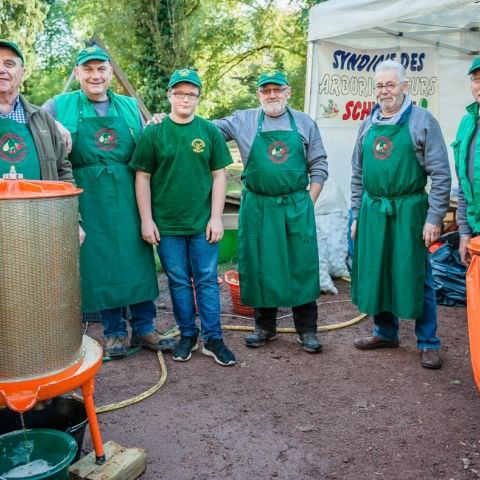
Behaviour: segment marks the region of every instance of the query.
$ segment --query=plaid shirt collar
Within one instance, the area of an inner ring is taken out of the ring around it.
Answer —
[[[27,118],[25,110],[18,94],[14,102],[12,110],[8,113],[4,113],[0,111],[0,119],[10,119],[15,121],[19,123],[26,124],[27,122]]]

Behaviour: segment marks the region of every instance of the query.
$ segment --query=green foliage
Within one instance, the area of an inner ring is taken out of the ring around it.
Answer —
[[[35,51],[34,44],[38,34],[44,27],[44,22],[48,8],[48,2],[40,0],[0,0],[0,37],[15,41],[21,47],[26,63],[26,75],[28,76],[32,71],[35,64]]]
[[[255,81],[261,71],[268,69],[281,69],[287,74],[292,88],[291,106],[302,110],[304,93],[308,16],[308,9],[320,0],[290,0],[287,6],[285,0],[161,0],[102,0],[8,0],[0,0],[0,24],[2,36],[13,38],[24,48],[30,61],[35,46],[38,61],[35,73],[28,78],[25,88],[32,102],[41,103],[63,89],[73,67],[76,51],[95,35],[99,37],[142,97],[150,111],[168,111],[169,107],[165,94],[168,78],[175,68],[190,67],[197,68],[205,85],[198,113],[211,118],[223,116],[237,109],[255,107],[258,103],[255,94]]]
[[[186,19],[193,15],[199,5],[199,1],[183,0],[142,0],[137,2],[138,10],[136,25],[137,38],[142,40],[139,56],[137,61],[139,69],[143,74],[139,81],[138,88],[147,106],[152,111],[165,111],[170,108],[165,93],[169,77],[174,69],[190,66],[190,53],[186,35]]]
[[[304,97],[308,17],[308,8],[313,1],[291,1],[289,6],[281,9],[274,0],[257,1],[253,0],[247,1],[226,0],[219,2],[212,0],[203,0],[201,8],[189,26],[194,40],[192,47],[198,67],[205,81],[206,86],[205,93],[200,109],[201,114],[213,118],[223,116],[236,109],[254,107],[258,105],[255,93],[255,81],[261,71],[280,69],[287,74],[292,90],[291,106],[302,110]]]
[[[44,22],[44,30],[37,36],[36,48],[39,53],[39,66],[50,71],[61,65],[71,65],[76,44],[72,34],[71,21],[72,19],[67,10],[66,5],[66,0],[58,0],[51,3],[48,13]]]
[[[72,17],[67,8],[67,0],[49,0],[48,12],[44,21],[42,31],[37,34],[35,45],[37,56],[36,68],[27,79],[24,85],[24,92],[32,103],[39,105],[43,104],[47,99],[62,91],[73,67],[76,50],[76,45],[71,26]]]

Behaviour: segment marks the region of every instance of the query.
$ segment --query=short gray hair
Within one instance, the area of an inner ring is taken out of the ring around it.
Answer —
[[[406,73],[405,69],[402,64],[394,60],[388,59],[377,65],[375,71],[375,75],[382,71],[388,71],[392,70],[397,72],[399,77],[399,81],[402,82],[406,79]]]

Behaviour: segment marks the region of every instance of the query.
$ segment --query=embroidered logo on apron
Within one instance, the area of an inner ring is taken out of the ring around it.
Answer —
[[[95,138],[96,144],[99,149],[107,151],[114,149],[117,145],[117,135],[115,130],[107,128],[102,128],[96,133]]]
[[[17,163],[23,160],[27,153],[27,149],[25,143],[21,137],[15,134],[11,133],[7,133],[1,137],[0,142],[0,157],[10,163]]]
[[[196,138],[196,139],[193,140],[191,144],[193,152],[198,153],[202,153],[205,149],[206,146],[204,141],[201,139]]]
[[[373,144],[373,149],[372,147],[374,157],[380,160],[388,159],[391,155],[393,150],[393,145],[391,140],[387,137],[383,136],[378,136],[375,140]]]
[[[271,161],[275,163],[282,163],[286,161],[288,157],[288,146],[284,142],[280,141],[275,141],[268,146],[268,155]]]

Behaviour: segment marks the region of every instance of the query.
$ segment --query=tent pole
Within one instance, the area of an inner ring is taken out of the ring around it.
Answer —
[[[453,27],[449,29],[428,30],[420,32],[413,32],[417,35],[421,35],[442,34],[456,33],[473,32],[478,32],[480,28],[476,27],[465,27],[459,28]],[[422,27],[423,25],[412,22],[398,22],[401,23]],[[402,31],[398,33],[403,33]]]
[[[305,93],[304,104],[304,112],[310,115],[311,92],[312,78],[311,80],[312,72],[312,55],[313,43],[308,41],[307,50],[307,54],[306,77]]]
[[[469,55],[473,56],[475,55],[479,55],[480,51],[478,50],[473,51],[468,49],[451,45],[436,41],[429,40],[411,35],[407,33],[401,32],[396,31],[381,27],[376,27],[372,30],[376,30],[399,37],[401,37],[412,40],[431,45],[437,46],[443,48],[448,49]]]
[[[66,93],[69,90],[72,83],[75,77],[75,76],[73,69],[62,91],[62,93]]]

